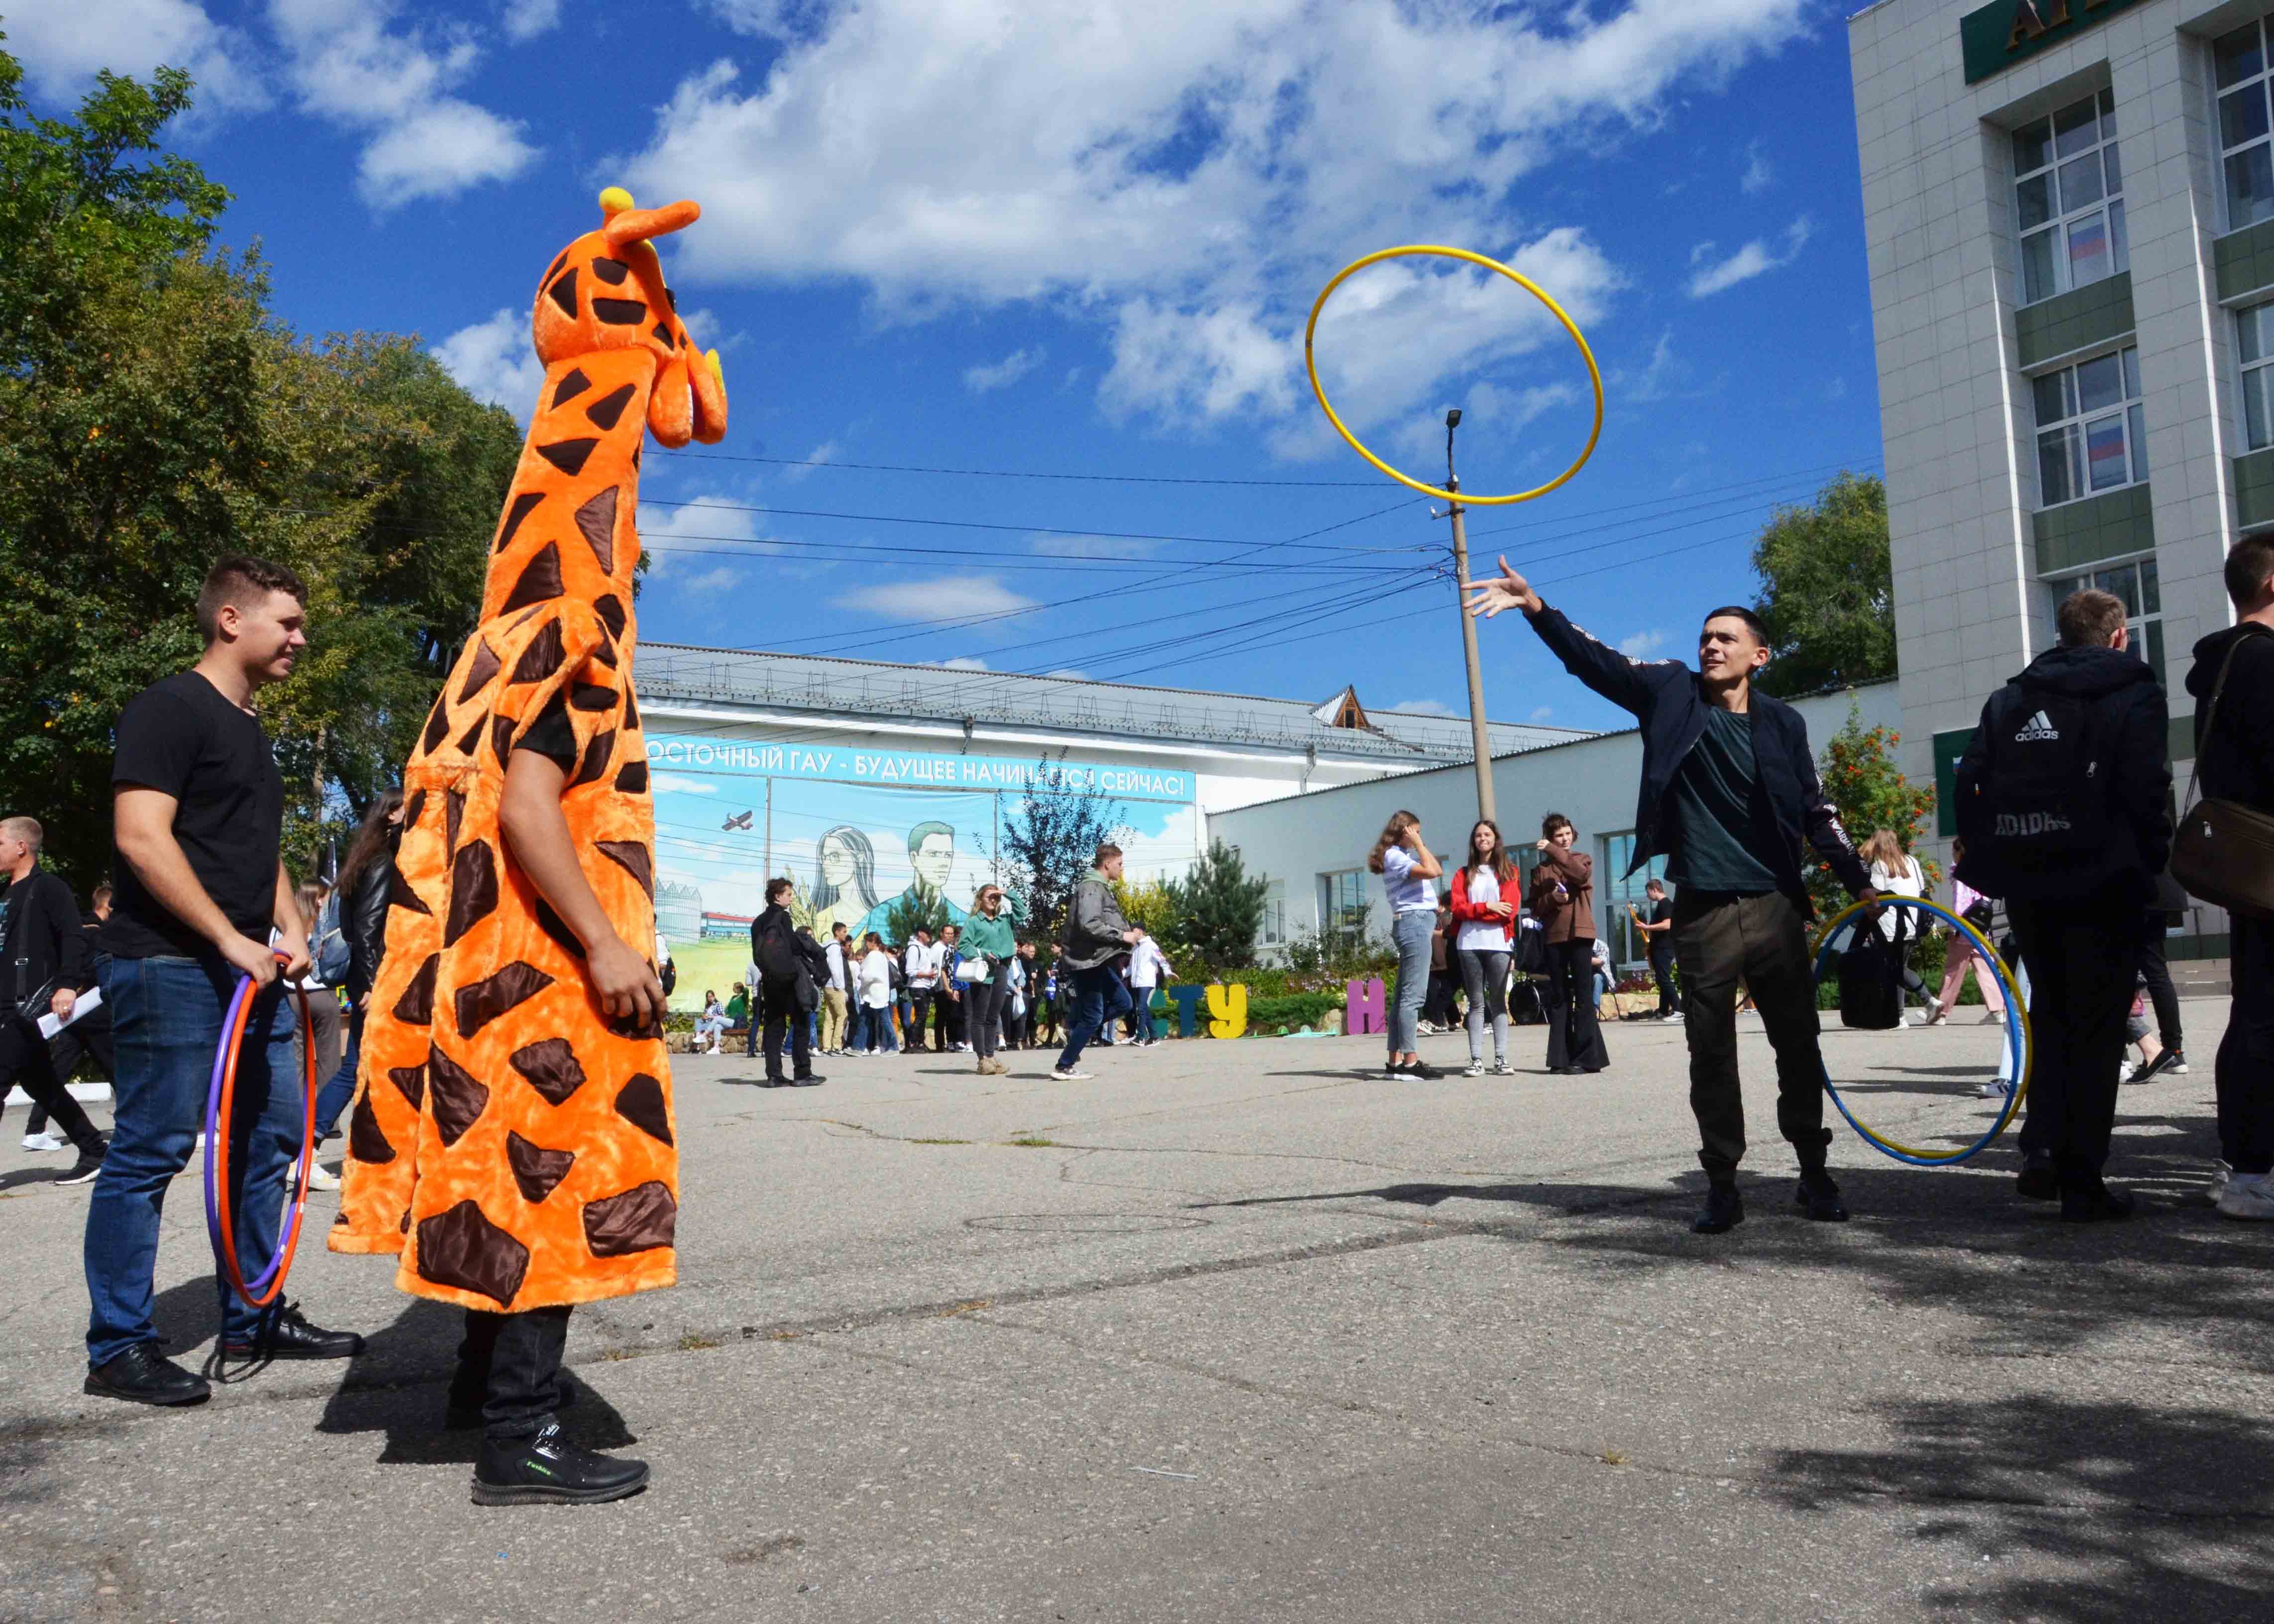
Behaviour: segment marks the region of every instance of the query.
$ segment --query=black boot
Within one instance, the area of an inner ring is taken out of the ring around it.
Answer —
[[[1841,1199],[1839,1187],[1822,1166],[1803,1168],[1794,1202],[1811,1221],[1839,1222],[1848,1221],[1849,1214]]]
[[[223,1341],[222,1350],[227,1358],[312,1359],[353,1358],[364,1351],[364,1339],[357,1334],[328,1330],[313,1326],[295,1304],[287,1304],[265,1319],[253,1338],[233,1337]]]
[[[645,1462],[606,1456],[568,1443],[561,1436],[558,1422],[548,1418],[534,1436],[485,1440],[472,1482],[471,1497],[475,1504],[491,1506],[553,1502],[591,1504],[615,1500],[642,1491],[651,1476]]]
[[[82,1388],[87,1394],[157,1406],[178,1406],[201,1402],[211,1395],[207,1380],[165,1357],[155,1342],[137,1343],[100,1366],[89,1369]]]
[[[2037,1200],[2051,1200],[2059,1194],[2059,1180],[2052,1156],[2044,1154],[2025,1155],[2024,1164],[2016,1180],[2015,1192],[2022,1199]]]
[[[1710,1184],[1706,1206],[1692,1225],[1693,1233],[1719,1234],[1726,1232],[1743,1222],[1743,1208],[1736,1184],[1734,1180],[1727,1182],[1715,1181]]]

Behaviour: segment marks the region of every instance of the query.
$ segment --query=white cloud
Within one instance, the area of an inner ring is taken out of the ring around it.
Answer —
[[[975,394],[983,394],[1006,387],[1015,383],[1039,366],[1046,357],[1046,353],[1041,347],[1017,349],[998,362],[968,367],[962,375],[966,387]]]
[[[747,342],[747,334],[739,328],[730,333],[723,332],[724,319],[712,310],[704,306],[681,312],[682,320],[697,346],[706,350],[716,349],[728,355]]]
[[[1108,329],[1115,364],[1097,389],[1110,412],[1186,422],[1302,411],[1300,324],[1314,291],[1357,244],[1440,240],[1554,260],[1542,286],[1598,315],[1619,274],[1580,231],[1508,213],[1516,182],[1561,154],[1589,155],[1799,32],[1802,0],[1636,0],[1609,13],[1360,0],[1113,0],[1057,11],[1046,29],[1012,0],[709,0],[732,25],[784,42],[761,78],[725,59],[681,82],[642,153],[607,166],[633,187],[703,199],[705,227],[683,244],[685,276],[764,284],[845,279],[869,289],[887,320],[1032,300]],[[1356,421],[1389,421],[1476,365],[1556,339],[1518,289],[1397,265],[1353,281],[1329,310],[1341,322],[1386,306],[1423,335],[1418,348],[1376,336],[1333,354],[1332,370],[1384,372],[1381,395],[1352,397]]]
[[[705,552],[745,550],[745,544],[762,541],[761,514],[741,497],[710,492],[665,506],[650,498],[639,506],[636,525],[644,550],[651,555],[650,577],[660,577],[673,568],[674,558],[699,557]],[[752,561],[766,560],[771,570],[779,568],[779,549],[772,544],[746,548]]]
[[[560,21],[561,0],[507,0],[501,24],[507,37],[515,43],[523,43],[541,36],[557,27]]]
[[[1001,613],[1034,607],[1034,601],[1017,594],[991,575],[944,576],[926,581],[898,580],[857,588],[834,598],[836,606],[862,610],[890,620],[925,620]]]
[[[817,465],[828,463],[834,460],[840,450],[839,443],[832,439],[823,442],[813,448],[804,460],[804,463]],[[783,469],[782,478],[791,482],[801,481],[815,470],[812,466],[792,465]]]
[[[1741,176],[1739,183],[1742,192],[1748,195],[1757,194],[1766,190],[1775,183],[1775,171],[1760,149],[1760,143],[1755,142],[1747,148],[1747,165]]]
[[[1686,289],[1692,299],[1702,299],[1790,263],[1802,252],[1812,234],[1812,223],[1805,214],[1795,220],[1780,237],[1781,249],[1766,239],[1755,238],[1726,258],[1717,257],[1716,244],[1710,241],[1698,244],[1690,254],[1693,272]]]
[[[1688,366],[1675,357],[1671,340],[1671,329],[1667,329],[1654,342],[1649,360],[1638,372],[1615,376],[1619,398],[1624,402],[1652,402],[1668,399],[1689,372]]]
[[[1458,710],[1439,700],[1429,698],[1419,698],[1395,703],[1385,708],[1389,711],[1444,717],[1465,716],[1465,711]]]
[[[1543,704],[1535,708],[1530,714],[1528,719],[1532,724],[1540,725],[1547,723],[1555,714],[1553,705]]]
[[[1618,645],[1620,651],[1635,659],[1650,659],[1667,645],[1669,635],[1662,629],[1653,629],[1632,635],[1622,640]]]
[[[1055,668],[1045,673],[1049,677],[1058,679],[1086,681],[1092,680],[1087,671],[1077,668]]]
[[[432,352],[445,370],[477,399],[504,407],[525,425],[542,385],[545,369],[534,352],[529,312],[501,308],[486,320],[457,330],[433,347]]]
[[[937,662],[942,668],[968,671],[988,671],[990,667],[984,659],[975,657],[965,656]]]
[[[717,794],[719,786],[712,781],[664,772],[651,774],[651,787],[654,793],[674,793],[704,795]]]
[[[522,139],[522,126],[447,93],[471,75],[480,52],[460,26],[392,27],[395,9],[385,0],[270,0],[269,19],[289,59],[289,78],[305,112],[369,134],[359,166],[359,189],[365,200],[383,212],[421,199],[448,199],[486,181],[510,179],[530,166],[538,153]]]
[[[222,111],[254,109],[267,105],[268,96],[258,79],[257,52],[243,31],[216,23],[195,0],[50,0],[50,4],[10,7],[0,23],[8,36],[5,48],[23,64],[34,88],[56,100],[72,99],[90,86],[99,69],[147,79],[160,65],[183,68],[195,79],[195,106]]]
[[[1157,551],[1160,544],[1147,540],[1091,536],[1034,533],[1028,538],[1030,551],[1037,555],[1101,560],[1117,560],[1148,555]]]

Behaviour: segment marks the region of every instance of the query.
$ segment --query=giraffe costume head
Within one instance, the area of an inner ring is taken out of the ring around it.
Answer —
[[[692,201],[644,211],[616,188],[601,194],[602,226],[571,243],[545,272],[533,302],[532,338],[546,372],[492,550],[479,623],[444,685],[404,774],[406,808],[381,967],[369,997],[334,1251],[400,1253],[397,1285],[407,1292],[478,1309],[519,1311],[667,1286],[675,1277],[676,1162],[668,1065],[660,1030],[607,1019],[582,973],[585,947],[529,883],[504,844],[498,816],[506,766],[516,747],[541,748],[563,765],[563,812],[587,878],[618,936],[644,954],[654,944],[652,804],[632,678],[638,461],[646,433],[672,447],[724,436],[727,405],[717,354],[697,355],[677,313],[651,239],[697,220]]]

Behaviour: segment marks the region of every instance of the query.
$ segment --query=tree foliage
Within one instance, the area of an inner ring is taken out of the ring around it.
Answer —
[[[1888,524],[1884,482],[1877,477],[1842,472],[1819,492],[1812,505],[1779,508],[1755,544],[1751,560],[1764,586],[1754,609],[1768,628],[1773,658],[1758,680],[1763,691],[1787,696],[1893,678],[1897,671]]]
[[[937,942],[942,929],[951,921],[945,900],[937,891],[919,876],[914,883],[909,892],[903,892],[888,911],[885,931],[888,945],[897,951],[910,943],[918,929],[929,931]]]
[[[1186,876],[1167,885],[1178,916],[1178,936],[1196,962],[1186,967],[1188,974],[1213,979],[1254,963],[1269,887],[1267,878],[1247,876],[1240,855],[1221,840],[1212,840],[1209,849]]]
[[[0,228],[11,233],[0,286],[0,568],[12,589],[0,602],[0,644],[10,650],[11,682],[0,687],[0,763],[16,810],[41,819],[56,865],[84,887],[109,864],[110,734],[120,708],[140,688],[192,662],[200,651],[191,609],[205,570],[223,553],[246,552],[291,566],[308,582],[310,648],[291,680],[263,694],[261,706],[287,784],[286,856],[305,873],[320,843],[396,778],[441,678],[477,613],[487,547],[522,438],[509,414],[472,401],[410,337],[384,334],[303,340],[269,314],[267,281],[258,258],[208,251],[213,225],[228,195],[178,156],[131,166],[129,156],[157,151],[162,127],[190,105],[187,77],[162,69],[149,85],[104,74],[72,120],[23,120],[15,61],[0,51]]]
[[[1064,750],[1055,759],[1047,753],[1039,757],[1025,798],[1005,821],[1001,834],[1003,883],[1019,896],[1025,925],[1043,940],[1058,940],[1073,892],[1088,871],[1097,846],[1114,840],[1124,829],[1112,816],[1118,803],[1103,791],[1063,766]]]
[[[1917,838],[1936,803],[1934,786],[1912,784],[1896,765],[1893,747],[1900,742],[1901,734],[1884,727],[1864,727],[1858,705],[1852,704],[1848,720],[1826,745],[1819,762],[1819,775],[1827,798],[1838,808],[1843,827],[1859,846],[1878,828],[1890,828],[1908,851]],[[1819,861],[1811,863],[1807,883],[1819,914],[1827,917],[1847,905],[1846,893],[1827,868]],[[1936,866],[1921,861],[1931,881],[1939,877]]]

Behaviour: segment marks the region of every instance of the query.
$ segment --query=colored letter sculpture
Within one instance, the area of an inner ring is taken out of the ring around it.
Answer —
[[[1203,994],[1203,989],[1196,985],[1171,987],[1166,989],[1166,994],[1177,1009],[1178,1034],[1179,1038],[1190,1038],[1193,1033],[1194,1011]]]
[[[1384,1032],[1386,1028],[1386,996],[1384,984],[1379,977],[1346,982],[1346,1004],[1345,1035],[1354,1035]]]
[[[1248,999],[1246,985],[1209,985],[1205,991],[1210,1017],[1209,1034],[1217,1039],[1237,1039],[1246,1031]]]
[[[334,1251],[400,1253],[396,1286],[408,1293],[477,1309],[517,1311],[615,1297],[674,1282],[677,1180],[669,1071],[660,1027],[605,1018],[587,989],[581,944],[516,865],[501,836],[500,805],[508,757],[518,736],[542,720],[574,744],[561,807],[586,876],[618,935],[642,951],[654,944],[654,813],[632,678],[638,460],[646,432],[667,447],[723,438],[727,406],[717,357],[697,355],[676,312],[650,239],[695,222],[691,201],[643,211],[615,188],[600,197],[604,224],[574,241],[545,272],[533,302],[533,339],[546,374],[490,556],[479,621],[435,704],[404,774],[405,816],[382,966],[369,1000]]]

